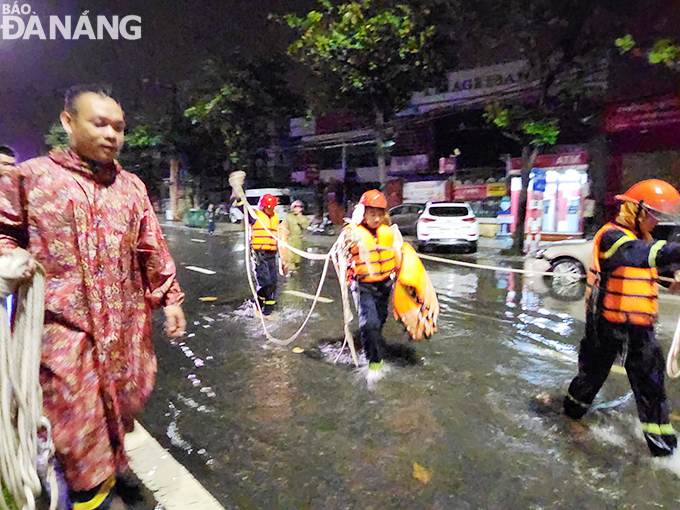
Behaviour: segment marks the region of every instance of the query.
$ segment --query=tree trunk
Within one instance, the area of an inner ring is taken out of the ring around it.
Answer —
[[[387,179],[385,159],[384,136],[384,115],[382,111],[376,108],[375,142],[376,146],[376,154],[378,165],[378,171],[379,181],[382,189],[386,185]]]
[[[516,222],[516,226],[513,238],[513,245],[510,251],[512,255],[524,255],[525,227],[527,208],[528,184],[529,186],[530,173],[538,153],[538,149],[534,148],[533,150],[529,147],[524,147],[522,153],[522,167],[521,172],[522,186],[519,198]]]
[[[178,198],[179,192],[178,188],[179,186],[179,162],[176,158],[170,159],[170,186],[169,190],[170,194],[170,207],[174,221],[180,221],[179,214]]]

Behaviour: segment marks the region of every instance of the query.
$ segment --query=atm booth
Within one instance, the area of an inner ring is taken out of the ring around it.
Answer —
[[[588,171],[587,152],[579,152],[550,155],[538,155],[531,172],[527,198],[527,210],[525,230],[527,236],[535,237],[538,233],[542,241],[554,241],[583,238],[583,214],[588,186],[587,169]],[[521,158],[515,158],[510,161],[508,173],[511,178],[511,213],[513,217],[510,231],[514,232],[521,188]]]

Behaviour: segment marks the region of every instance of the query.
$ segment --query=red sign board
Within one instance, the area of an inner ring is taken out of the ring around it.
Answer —
[[[469,185],[459,185],[455,186],[454,191],[454,199],[459,200],[479,200],[487,198],[487,184],[471,184]]]
[[[576,152],[574,153],[566,153],[551,155],[540,155],[536,157],[533,167],[536,168],[546,168],[565,167],[586,165],[588,161],[588,152]],[[511,167],[512,171],[519,171],[522,167],[522,158],[513,158],[511,161]]]
[[[604,125],[607,132],[613,133],[631,129],[645,129],[651,127],[665,126],[680,123],[680,98],[674,95],[670,95],[655,100],[643,101],[610,107],[605,114]]]

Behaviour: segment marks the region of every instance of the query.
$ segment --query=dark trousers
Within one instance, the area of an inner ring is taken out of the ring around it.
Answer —
[[[369,362],[380,362],[383,358],[386,345],[382,333],[382,328],[386,321],[388,313],[388,304],[393,284],[393,280],[389,278],[380,282],[366,283],[352,282],[351,289],[359,317],[359,322],[363,347],[364,351]]]
[[[677,445],[677,439],[670,423],[664,383],[664,356],[655,338],[653,327],[646,327],[612,323],[604,319],[597,320],[587,316],[586,334],[580,343],[579,360],[579,373],[570,384],[567,396],[564,401],[564,412],[572,418],[579,419],[585,414],[607,377],[618,353],[623,353],[625,357],[624,365],[635,397],[639,418],[642,423],[645,438],[652,454],[656,456],[670,455]]]
[[[261,308],[265,314],[271,313],[276,303],[276,293],[278,270],[276,258],[276,251],[262,250],[253,250],[253,258],[254,268],[257,284],[257,293]]]

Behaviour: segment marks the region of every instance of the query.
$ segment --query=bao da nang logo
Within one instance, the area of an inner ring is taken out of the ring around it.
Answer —
[[[40,17],[34,12],[29,4],[21,4],[15,2],[2,4],[0,34],[2,40],[56,39],[77,40],[81,39],[100,40],[109,39],[116,40],[120,39],[137,40],[141,38],[142,29],[141,24],[141,17],[135,15],[106,17],[101,15],[95,16],[90,16],[88,11],[83,12],[80,16],[58,16]]]

